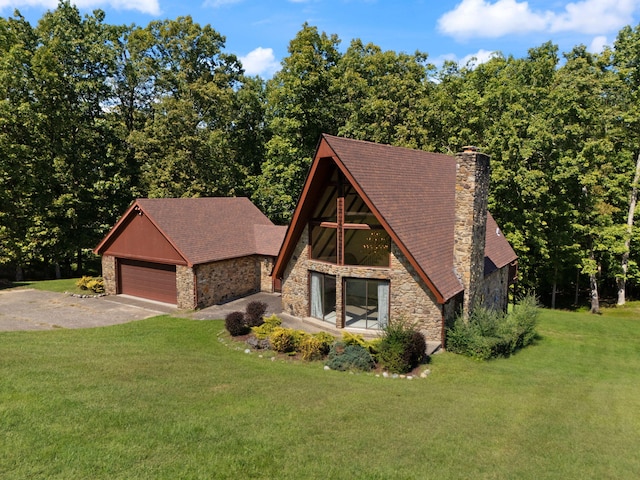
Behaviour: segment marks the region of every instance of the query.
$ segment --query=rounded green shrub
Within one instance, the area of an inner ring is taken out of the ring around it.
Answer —
[[[401,321],[392,322],[385,328],[383,336],[378,347],[379,351],[377,357],[381,366],[390,372],[395,373],[407,373],[417,366],[426,356],[426,342],[422,333],[421,333],[414,328]]]
[[[245,316],[243,312],[236,311],[228,314],[225,318],[225,327],[229,333],[233,336],[238,336],[248,334],[251,330],[247,325],[245,321]]]
[[[370,371],[374,368],[375,364],[371,355],[364,346],[356,345],[347,345],[343,342],[335,342],[332,346],[328,355],[326,365],[333,370],[346,371],[354,370],[359,371]]]

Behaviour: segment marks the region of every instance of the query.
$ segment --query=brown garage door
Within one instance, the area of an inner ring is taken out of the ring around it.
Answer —
[[[131,260],[120,259],[118,277],[119,293],[130,295],[173,304],[177,304],[176,281],[176,269],[175,265],[169,265],[146,262]]]

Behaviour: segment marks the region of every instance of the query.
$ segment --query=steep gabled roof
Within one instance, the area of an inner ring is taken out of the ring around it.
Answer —
[[[311,214],[314,196],[319,193],[326,178],[327,165],[331,162],[335,163],[384,227],[423,280],[441,303],[462,291],[463,287],[454,270],[455,185],[456,179],[456,161],[452,156],[326,135],[322,135],[308,177],[274,268],[274,276],[280,277]],[[505,245],[493,236],[490,240],[492,254],[500,264],[504,259],[500,251]]]
[[[225,198],[221,197],[210,197],[206,198],[179,198],[137,199],[103,240],[95,249],[96,254],[104,253],[126,226],[130,218],[140,212],[145,215],[158,230],[185,260],[191,266],[198,264],[256,254],[276,256],[285,232],[285,228],[275,226],[248,198],[240,197]]]

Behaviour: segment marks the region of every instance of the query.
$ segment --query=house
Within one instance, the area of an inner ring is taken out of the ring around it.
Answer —
[[[139,199],[134,202],[95,249],[96,254],[102,255],[102,269],[106,294],[124,294],[174,304],[183,309],[201,308],[259,291],[271,291],[272,285],[270,274],[287,227],[275,226],[248,198],[165,198],[161,199]]]
[[[301,195],[274,266],[273,279],[282,282],[283,311],[297,317],[310,317],[338,328],[381,329],[392,319],[403,318],[418,325],[428,341],[444,342],[445,327],[459,311],[466,315],[478,304],[506,310],[509,284],[514,280],[517,257],[487,209],[490,172],[489,157],[470,148],[456,157],[325,135],[320,140]]]

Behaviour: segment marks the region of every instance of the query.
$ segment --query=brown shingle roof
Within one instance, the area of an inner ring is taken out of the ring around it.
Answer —
[[[177,198],[139,199],[135,201],[123,218],[137,206],[175,247],[190,265],[194,265],[255,254],[277,256],[284,234],[283,228],[275,226],[247,197],[207,197],[205,198]],[[100,254],[101,248],[118,230],[119,222],[95,250]]]
[[[497,224],[489,212],[487,217],[486,232],[485,257],[485,275],[503,267],[517,260],[517,255],[502,233]]]
[[[454,271],[455,188],[456,176],[456,160],[452,156],[332,136],[322,135],[311,171],[294,216],[294,224],[290,226],[273,274],[280,275],[308,217],[310,209],[304,205],[307,195],[311,197],[319,191],[312,176],[322,171],[322,158],[332,157],[371,209],[378,217],[418,271],[442,302],[464,290]],[[495,234],[496,224],[490,215],[486,225],[495,232],[487,237],[486,255],[500,268],[517,258],[506,240]]]
[[[455,217],[455,159],[446,155],[324,135],[325,139],[352,177],[408,251],[445,299],[450,298],[463,289],[453,270],[453,248]]]

